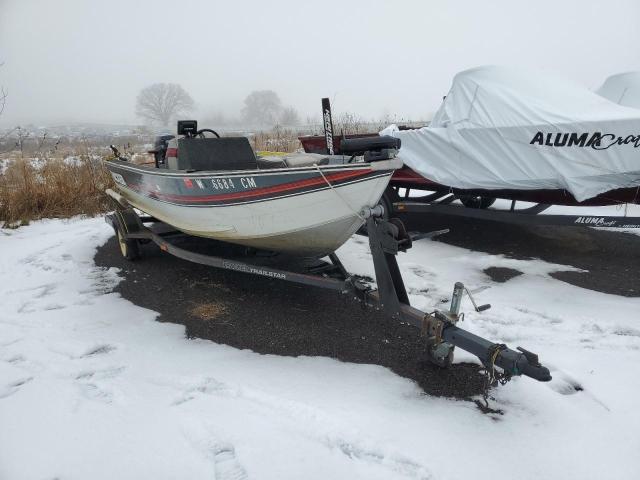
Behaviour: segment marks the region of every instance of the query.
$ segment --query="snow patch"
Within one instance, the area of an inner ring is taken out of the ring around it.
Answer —
[[[132,479],[153,478],[457,479],[503,477],[562,479],[638,478],[640,470],[636,455],[640,448],[640,414],[636,404],[640,374],[640,331],[637,320],[640,300],[589,291],[554,279],[549,273],[576,269],[535,260],[527,261],[485,254],[424,240],[398,258],[415,306],[428,310],[447,304],[455,281],[462,281],[476,293],[477,301],[494,305],[487,313],[475,314],[465,299],[465,328],[494,340],[530,348],[552,369],[554,380],[546,385],[519,378],[494,392],[495,404],[505,415],[484,415],[471,403],[425,396],[414,383],[375,365],[357,365],[316,357],[286,358],[240,350],[206,341],[186,339],[182,325],[155,322],[156,313],[136,306],[111,291],[120,280],[117,270],[96,267],[92,259],[96,248],[113,235],[102,219],[45,220],[0,235],[0,400],[0,477],[13,479],[52,478]],[[349,270],[374,276],[366,241],[355,237],[338,252]],[[491,266],[515,269],[523,273],[500,284],[483,272]]]

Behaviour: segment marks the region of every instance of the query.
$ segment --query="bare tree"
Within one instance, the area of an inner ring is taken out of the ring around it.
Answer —
[[[141,117],[153,122],[157,122],[163,126],[167,126],[172,118],[186,114],[194,108],[194,102],[190,95],[178,84],[170,83],[156,83],[141,90],[137,97],[136,108],[136,114]]]
[[[7,95],[7,92],[4,87],[0,87],[0,116],[3,112],[5,107]],[[0,63],[0,67],[1,67],[5,64],[4,63]]]
[[[281,101],[276,92],[269,90],[263,90],[261,91],[254,91],[248,95],[244,101],[245,106],[242,111],[243,121],[249,125],[268,126],[272,126],[278,123],[278,118],[282,110],[282,106]]]
[[[346,134],[357,134],[364,133],[369,130],[368,123],[365,119],[354,113],[348,112],[343,112],[338,118],[334,125],[336,131],[344,132]]]
[[[7,95],[7,91],[3,88],[5,87],[0,87],[0,116],[3,112],[5,107]]]
[[[280,119],[279,123],[284,126],[296,126],[300,124],[300,120],[299,115],[296,109],[292,107],[287,107],[281,112]]]
[[[20,151],[20,155],[23,160],[24,158],[24,151],[25,141],[29,138],[31,133],[19,126],[14,130],[17,134],[17,139],[15,145]]]

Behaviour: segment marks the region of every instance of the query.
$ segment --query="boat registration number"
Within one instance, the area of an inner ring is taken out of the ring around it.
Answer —
[[[239,181],[241,187],[244,189],[256,188],[257,186],[255,179],[252,177],[241,177],[236,179],[228,178],[215,178],[211,179],[211,183],[214,189],[219,190],[225,190],[236,189],[236,183]]]

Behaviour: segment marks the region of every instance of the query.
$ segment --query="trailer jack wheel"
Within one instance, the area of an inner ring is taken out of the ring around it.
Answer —
[[[117,237],[120,249],[122,256],[128,260],[132,261],[138,259],[140,256],[140,249],[138,241],[134,239],[126,239],[119,228],[117,230]]]
[[[451,366],[453,362],[455,346],[445,342],[440,342],[436,343],[429,340],[427,342],[426,355],[429,362],[445,369]]]

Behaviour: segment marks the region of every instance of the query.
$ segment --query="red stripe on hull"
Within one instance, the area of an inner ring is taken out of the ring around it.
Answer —
[[[157,191],[148,190],[141,193],[146,193],[155,197],[171,200],[175,200],[195,202],[220,201],[238,199],[252,198],[275,193],[280,193],[307,187],[326,184],[325,179],[321,177],[316,178],[296,181],[269,187],[265,187],[249,191],[237,192],[226,194],[208,195],[202,196],[165,194]],[[367,169],[354,171],[334,173],[325,176],[328,181],[340,181],[368,175],[373,170]]]

